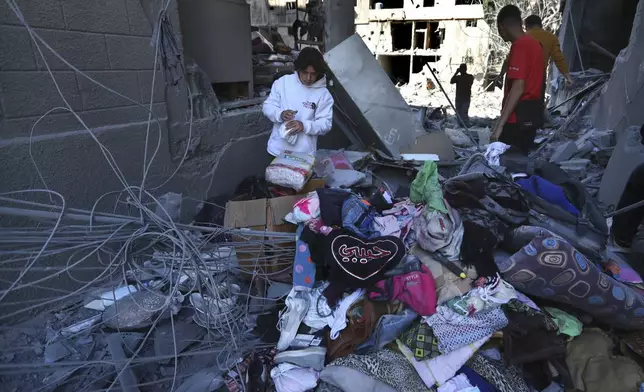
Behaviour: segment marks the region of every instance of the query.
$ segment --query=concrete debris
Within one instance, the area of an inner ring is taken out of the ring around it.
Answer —
[[[469,137],[465,133],[465,131],[461,129],[445,128],[444,133],[451,139],[455,146],[462,147],[473,147],[474,145]]]
[[[565,161],[572,158],[578,150],[577,145],[572,141],[565,143],[561,145],[555,150],[550,159],[551,162],[559,163],[560,162]]]
[[[107,337],[108,348],[116,370],[118,379],[122,389],[125,392],[137,392],[139,391],[137,379],[131,367],[127,365],[127,358],[122,346],[122,342],[120,334],[112,334]]]
[[[561,168],[565,171],[572,177],[579,180],[585,178],[590,161],[589,159],[575,159],[571,160],[565,161],[558,163]]]
[[[154,342],[155,354],[159,356],[171,356],[183,352],[189,346],[197,342],[202,338],[206,331],[201,327],[194,324],[181,321],[174,322],[174,324],[170,323],[162,325],[156,328],[154,336]]]
[[[97,291],[96,295],[92,295],[88,297],[84,306],[86,308],[95,310],[99,311],[103,311],[107,308],[113,305],[116,301],[129,295],[133,293],[137,292],[137,288],[131,285],[123,286],[106,291],[103,292]]]
[[[67,357],[71,355],[72,353],[62,341],[57,341],[47,345],[45,349],[45,357],[44,359],[45,363],[51,363],[56,362]]]
[[[77,334],[81,332],[90,330],[93,327],[100,323],[102,317],[100,313],[96,315],[82,321],[76,323],[67,327],[62,328],[60,331],[60,335],[64,337],[69,337]]]
[[[224,386],[223,373],[218,367],[213,367],[211,368],[201,370],[189,378],[175,390],[177,392],[212,392]]]
[[[181,217],[181,212],[182,196],[183,195],[171,192],[168,192],[158,198],[158,203],[156,206],[156,212],[157,216],[173,221],[179,221]]]

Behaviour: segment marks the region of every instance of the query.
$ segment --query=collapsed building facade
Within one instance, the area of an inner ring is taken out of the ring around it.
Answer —
[[[475,1],[443,0],[420,1],[408,0],[375,2],[368,0],[359,0],[356,7],[356,31],[362,38],[366,44],[395,83],[426,85],[427,81],[434,82],[425,65],[435,69],[442,83],[447,84],[460,64],[464,63],[468,65],[468,72],[480,77],[485,73],[489,48],[489,26],[486,20],[482,3]]]

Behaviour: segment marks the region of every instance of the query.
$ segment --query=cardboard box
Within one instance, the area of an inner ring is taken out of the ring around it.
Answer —
[[[290,233],[295,233],[297,226],[283,221],[284,217],[292,211],[294,203],[306,195],[294,195],[267,199],[262,199],[247,201],[231,201],[226,204],[224,227],[241,229],[246,228],[258,231]],[[237,247],[237,255],[242,271],[246,272],[243,276],[250,278],[255,267],[264,273],[275,274],[292,266],[295,250],[295,234],[292,240],[277,241],[269,236],[265,237],[263,246],[256,244],[246,246],[242,245]],[[257,236],[246,237],[241,233],[233,237],[233,242],[242,243],[251,240],[255,242],[263,238]]]

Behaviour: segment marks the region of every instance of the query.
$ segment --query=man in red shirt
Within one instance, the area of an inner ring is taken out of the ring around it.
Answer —
[[[533,147],[537,129],[543,125],[543,107],[542,92],[544,84],[544,59],[543,49],[540,43],[523,31],[521,12],[515,5],[507,5],[500,10],[497,17],[497,26],[501,37],[507,42],[512,42],[511,46],[505,83],[505,90],[501,115],[492,133],[492,138],[521,149],[526,154]]]

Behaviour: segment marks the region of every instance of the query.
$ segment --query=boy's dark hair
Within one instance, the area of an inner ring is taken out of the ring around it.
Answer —
[[[505,5],[499,12],[497,16],[497,23],[504,25],[517,25],[522,26],[522,21],[521,12],[517,6],[511,5]]]
[[[524,22],[527,29],[528,28],[535,27],[542,28],[542,19],[537,15],[531,15],[526,18]]]
[[[317,73],[321,75],[326,71],[326,64],[324,60],[323,56],[320,51],[312,47],[304,47],[300,52],[294,63],[295,69],[299,71],[302,71],[306,69],[311,65]]]

